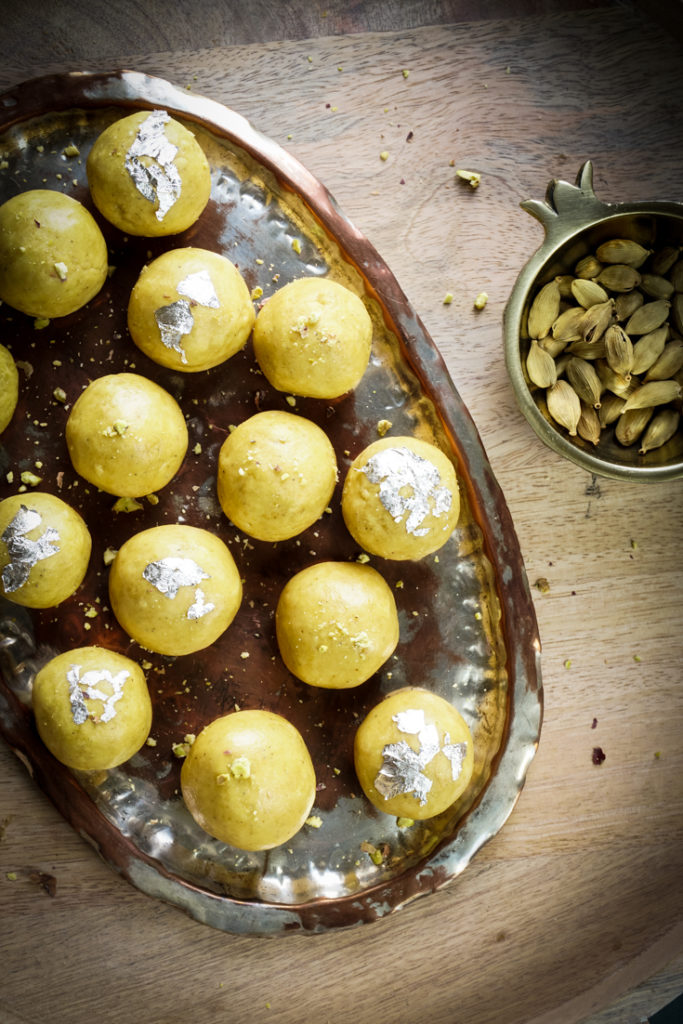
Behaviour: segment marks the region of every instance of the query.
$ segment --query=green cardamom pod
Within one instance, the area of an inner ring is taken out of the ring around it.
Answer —
[[[642,305],[634,312],[625,324],[625,331],[630,336],[647,334],[659,327],[667,318],[672,303],[665,299],[659,299]]]
[[[578,261],[574,269],[574,273],[577,278],[590,279],[597,277],[603,269],[603,265],[594,255],[589,254]]]
[[[674,338],[666,344],[661,354],[648,370],[643,382],[670,380],[683,366],[683,343],[682,339]]]
[[[528,317],[528,327],[529,337],[540,340],[550,332],[552,325],[559,315],[560,305],[560,292],[558,282],[553,279],[543,286],[532,301]]]
[[[631,410],[625,409],[617,421],[615,429],[615,436],[618,442],[624,446],[629,446],[636,442],[645,429],[653,414],[653,408],[640,408]]]
[[[675,293],[672,302],[672,317],[676,330],[682,334],[683,334],[683,291]]]
[[[582,331],[584,340],[591,342],[599,341],[607,327],[612,323],[614,315],[614,300],[610,298],[603,302],[597,303],[585,310],[584,316],[582,322]]]
[[[635,375],[641,375],[649,369],[662,353],[669,335],[669,327],[667,323],[649,333],[644,335],[633,345],[634,359],[631,372]]]
[[[680,384],[672,379],[664,381],[651,381],[636,388],[627,399],[622,415],[628,411],[652,407],[669,403],[680,397],[682,389]]]
[[[682,247],[668,245],[654,253],[650,262],[651,271],[655,274],[660,275],[666,275],[676,262],[682,250]]]
[[[674,291],[674,287],[671,281],[663,276],[652,273],[643,273],[641,277],[640,288],[648,297],[655,299],[666,299],[670,298]]]
[[[663,446],[677,432],[680,421],[680,413],[669,406],[657,411],[651,419],[643,436],[639,450],[640,454],[645,454],[649,451]]]
[[[540,346],[536,339],[532,339],[526,362],[526,367],[529,378],[537,387],[548,388],[556,382],[557,376],[555,362],[552,356]]]
[[[633,345],[627,334],[621,326],[614,324],[607,328],[604,336],[606,353],[605,358],[610,367],[616,372],[622,375],[625,379],[629,380],[631,375],[634,360]]]
[[[572,437],[577,435],[577,427],[581,413],[581,406],[579,397],[567,381],[560,379],[550,388],[546,392],[546,399],[548,411],[553,420],[566,429]]]
[[[683,292],[683,257],[675,263],[670,272],[669,277],[673,285],[676,292]]]
[[[604,428],[615,422],[619,417],[625,404],[625,399],[609,391],[604,391],[601,397],[601,405],[598,412],[600,424]]]
[[[603,388],[618,396],[626,399],[637,389],[632,380],[627,380],[621,375],[615,372],[604,359],[596,360],[596,370],[603,386]]]
[[[625,264],[612,264],[605,267],[595,278],[598,283],[609,291],[621,293],[626,293],[630,292],[641,284],[641,274],[636,269]]]
[[[644,302],[644,295],[636,289],[631,292],[620,294],[615,298],[615,314],[618,321],[626,321]]]
[[[601,426],[597,410],[592,406],[582,402],[581,405],[581,414],[577,426],[577,434],[585,440],[596,446],[600,440]]]
[[[571,343],[566,350],[570,355],[575,355],[581,358],[592,361],[605,358],[605,345],[604,334],[596,341],[586,341],[582,339]]]
[[[581,400],[595,408],[599,408],[602,389],[602,384],[594,366],[591,362],[575,356],[567,364],[565,372],[568,380],[574,390]]]
[[[562,311],[552,326],[552,334],[555,339],[568,343],[579,340],[583,337],[582,328],[582,320],[586,311],[580,306],[572,306]]]
[[[572,294],[576,301],[586,309],[597,304],[605,302],[609,297],[605,289],[595,281],[578,278],[573,281],[571,286]]]
[[[604,263],[612,263],[625,264],[638,268],[650,254],[651,250],[645,248],[638,243],[630,239],[617,238],[607,241],[599,246],[596,251],[597,259]]]

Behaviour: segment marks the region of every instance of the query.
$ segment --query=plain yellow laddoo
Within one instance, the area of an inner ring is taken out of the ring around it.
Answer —
[[[328,505],[337,481],[337,464],[334,449],[325,432],[313,422],[301,416],[281,411],[265,411],[256,414],[237,426],[223,443],[219,454],[217,484],[219,501],[226,516],[240,529],[259,540],[275,542],[291,538],[309,527],[321,516]]]
[[[128,327],[134,343],[155,362],[182,372],[198,372],[217,366],[244,347],[254,323],[255,312],[246,283],[236,266],[221,254],[198,248],[187,247],[168,251],[144,267],[131,293],[128,308]]]
[[[425,689],[414,687],[405,687],[390,694],[370,711],[357,730],[354,743],[354,760],[357,777],[364,792],[371,804],[387,814],[419,820],[432,817],[444,811],[462,795],[470,784],[474,767],[474,747],[470,729],[461,714],[445,699]]]
[[[119,549],[111,566],[109,581],[109,593],[112,610],[123,629],[144,648],[164,655],[177,656],[195,652],[211,645],[231,624],[241,604],[242,586],[238,570],[230,551],[221,539],[207,530],[182,524],[169,524],[150,528],[133,535]]]
[[[60,498],[45,492],[34,491],[11,496],[0,502],[0,592],[10,601],[30,608],[47,608],[57,605],[73,594],[81,585],[88,567],[92,544],[89,530],[79,513]]]
[[[163,110],[136,112],[113,122],[96,139],[88,156],[86,166],[88,181],[94,203],[105,218],[122,231],[137,236],[165,236],[183,231],[195,223],[207,205],[211,189],[211,177],[208,161],[194,134]]]
[[[434,445],[416,438],[399,436],[383,438],[371,444],[354,459],[347,473],[342,490],[342,513],[347,528],[356,542],[369,553],[388,559],[399,560],[416,560],[439,549],[448,541],[458,521],[460,507],[459,490],[455,469],[445,454]]]
[[[19,387],[19,376],[16,364],[10,351],[0,343],[0,434],[4,431],[11,421],[18,401]]]
[[[262,371],[272,386],[278,390],[302,396],[330,399],[339,397],[354,389],[362,377],[368,365],[372,340],[372,324],[368,311],[358,295],[331,279],[311,277],[294,280],[281,288],[267,299],[257,315],[253,337],[255,355]]]
[[[71,768],[81,770],[104,770],[118,766],[131,758],[143,745],[148,737],[152,720],[152,705],[145,677],[139,665],[125,656],[93,645],[60,654],[48,662],[36,675],[33,686],[32,699],[37,729],[44,744],[59,761]]]
[[[180,406],[170,394],[157,384],[141,375],[130,373],[116,373],[97,378],[88,385],[75,402],[66,423],[66,443],[73,466],[77,473],[105,492],[122,497],[139,497],[153,493],[168,484],[182,464],[188,446],[188,431]]]
[[[244,710],[223,716],[209,723],[193,741],[181,770],[181,789],[186,806],[201,828],[215,838],[239,849],[253,851],[270,849],[288,841],[301,829],[309,815],[315,799],[316,785],[315,770],[304,739],[296,728],[280,715],[264,710]]]
[[[34,317],[55,318],[71,314],[89,302],[102,288],[108,274],[108,254],[105,239],[93,216],[81,203],[66,194],[46,189],[36,189],[17,194],[0,206],[0,299],[15,309]]]
[[[296,677],[313,686],[338,689],[358,686],[370,678],[393,653],[399,640],[399,621],[394,597],[384,578],[372,567],[358,563],[322,562],[305,568],[290,579],[281,592],[276,611],[276,632],[280,653],[286,666]]]

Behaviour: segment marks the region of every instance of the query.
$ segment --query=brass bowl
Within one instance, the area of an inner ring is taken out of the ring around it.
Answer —
[[[593,169],[588,160],[580,169],[575,185],[555,178],[548,184],[545,202],[531,199],[521,203],[521,207],[539,220],[545,228],[545,240],[522,270],[513,289],[504,313],[504,339],[506,364],[519,407],[539,438],[552,449],[592,474],[618,479],[652,481],[683,477],[683,423],[666,445],[641,455],[636,443],[626,448],[615,439],[613,427],[604,429],[597,445],[571,435],[552,420],[547,409],[544,390],[530,387],[525,371],[529,340],[526,328],[530,304],[540,287],[558,275],[572,273],[577,262],[610,238],[629,238],[651,249],[683,244],[683,203],[664,201],[614,204],[604,203],[597,198],[592,187]]]

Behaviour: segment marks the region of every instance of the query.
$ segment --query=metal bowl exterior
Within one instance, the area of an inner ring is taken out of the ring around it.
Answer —
[[[537,289],[558,274],[570,272],[578,260],[602,242],[615,237],[629,237],[646,245],[653,242],[656,233],[660,245],[672,240],[683,244],[683,203],[662,201],[610,204],[598,200],[592,189],[592,166],[589,160],[580,170],[575,185],[555,179],[549,183],[545,202],[530,199],[520,205],[542,223],[546,232],[544,241],[519,274],[504,312],[504,347],[506,366],[519,408],[538,436],[549,448],[595,475],[616,479],[652,482],[683,477],[683,433],[667,446],[666,456],[660,451],[649,452],[646,457],[639,456],[635,448],[627,449],[614,442],[599,445],[597,450],[586,442],[572,440],[550,420],[541,392],[532,395],[523,370],[525,325],[530,303]]]
[[[283,581],[312,559],[358,558],[358,549],[342,526],[338,491],[330,514],[299,539],[276,545],[248,543],[222,517],[215,495],[213,457],[230,426],[258,409],[283,407],[284,400],[256,375],[249,345],[222,367],[182,378],[134,353],[136,366],[170,390],[191,413],[187,423],[202,452],[187,459],[176,479],[134,518],[112,514],[108,496],[77,490],[86,520],[97,524],[91,571],[77,600],[52,614],[31,615],[4,603],[0,608],[0,731],[65,817],[117,871],[142,890],[223,931],[257,934],[313,933],[377,920],[452,881],[510,816],[538,744],[542,715],[540,643],[533,605],[511,517],[478,435],[438,352],[383,259],[339,210],[326,189],[293,158],[228,108],[143,74],[118,72],[50,77],[27,83],[0,98],[0,141],[15,173],[7,179],[26,183],[63,170],[62,145],[75,142],[84,156],[101,126],[133,109],[163,108],[193,126],[211,158],[213,185],[209,208],[189,234],[196,245],[223,250],[242,268],[250,288],[272,289],[273,263],[282,283],[302,273],[335,276],[361,294],[374,319],[373,357],[357,392],[330,404],[297,399],[297,411],[319,423],[332,439],[340,460],[340,484],[351,458],[377,434],[377,422],[391,414],[396,433],[415,431],[438,442],[457,466],[464,512],[455,537],[434,561],[404,565],[382,563],[381,569],[401,603],[402,648],[396,661],[352,693],[315,692],[287,674],[274,647],[272,613]],[[275,851],[244,856],[201,833],[178,798],[179,761],[170,753],[173,743],[233,705],[277,709],[297,725],[315,755],[320,777],[315,812],[321,820]],[[229,640],[188,659],[167,659],[135,650],[105,607],[84,623],[83,611],[101,591],[103,555],[136,529],[179,517],[212,528],[227,542],[245,579],[245,600],[228,633]],[[352,727],[384,693],[417,680],[459,703],[475,732],[477,783],[467,797],[433,821],[407,829],[363,804],[352,772]],[[150,662],[156,747],[145,747],[129,764],[102,777],[70,772],[56,763],[36,738],[30,706],[33,674],[52,652],[76,641],[112,645]],[[23,432],[29,408],[42,420],[61,423],[52,390],[61,382],[71,402],[91,373],[123,369],[130,355],[121,312],[140,266],[167,243],[125,240],[105,225],[115,272],[91,307],[67,323],[51,325],[49,354],[70,370],[62,382],[36,371],[23,389],[22,407],[0,443],[0,471],[29,453],[51,468],[42,487],[62,487],[52,476],[59,467],[65,494],[74,483],[59,430]],[[391,855],[377,865],[363,849],[364,844],[388,845]],[[17,343],[36,341],[34,325],[16,319]],[[37,362],[47,335],[38,336],[34,358]],[[73,188],[88,202],[83,181]],[[301,255],[292,248],[292,237],[300,238]],[[70,358],[77,337],[80,361]]]

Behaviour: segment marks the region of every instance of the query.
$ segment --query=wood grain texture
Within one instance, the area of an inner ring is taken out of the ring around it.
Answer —
[[[541,198],[551,177],[573,178],[586,158],[594,160],[596,194],[609,201],[667,198],[683,201],[680,43],[623,3],[616,18],[613,6],[493,19],[460,18],[453,24],[356,35],[321,34],[298,41],[230,45],[220,32],[200,40],[186,28],[188,6],[179,5],[176,21],[154,6],[131,9],[127,36],[112,36],[84,55],[75,36],[56,38],[51,57],[28,46],[9,50],[0,69],[1,88],[46,71],[130,67],[156,74],[235,108],[292,152],[331,189],[340,205],[385,258],[440,349],[481,435],[513,516],[530,580],[548,579],[549,592],[533,591],[543,646],[545,714],[541,743],[519,802],[508,823],[452,885],[374,926],[304,939],[260,940],[217,933],[142,895],[114,874],[60,818],[5,746],[0,747],[0,913],[3,923],[2,1024],[39,1024],[47,1000],[52,1024],[114,1024],[126,1019],[154,1024],[329,1021],[449,1024],[607,1024],[610,1005],[617,1003],[620,1024],[633,1024],[658,1007],[658,992],[636,992],[656,971],[683,988],[683,749],[683,587],[680,570],[683,481],[649,486],[594,479],[541,446],[517,410],[503,364],[501,319],[517,274],[543,238],[540,226],[518,208],[521,199]],[[456,165],[481,171],[482,185],[474,192],[454,179]],[[88,19],[106,21],[110,8],[92,3]],[[483,289],[491,296],[484,311],[473,310],[473,297]],[[607,760],[594,766],[592,747],[602,746]],[[45,874],[57,880],[54,897],[45,890]]]

